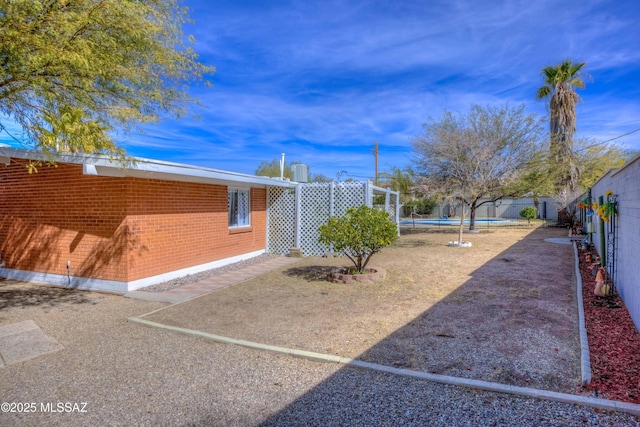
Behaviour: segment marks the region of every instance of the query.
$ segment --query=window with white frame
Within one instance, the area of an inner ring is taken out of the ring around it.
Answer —
[[[233,188],[229,188],[228,195],[228,224],[230,228],[245,227],[250,226],[250,189]]]

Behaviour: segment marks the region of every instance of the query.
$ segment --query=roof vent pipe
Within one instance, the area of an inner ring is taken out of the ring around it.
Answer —
[[[284,180],[284,175],[285,157],[285,153],[282,153],[282,156],[280,162],[280,179],[283,180]]]

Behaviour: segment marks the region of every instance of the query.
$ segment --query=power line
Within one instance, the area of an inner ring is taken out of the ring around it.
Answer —
[[[623,137],[634,133],[640,131],[640,128],[637,128],[637,129],[610,139],[592,144],[591,144],[580,149],[575,151],[578,152],[583,151],[592,147],[599,146],[618,139]]]
[[[602,144],[610,142],[623,137],[634,133],[640,131],[640,128],[634,130],[624,134],[608,140],[601,142]]]

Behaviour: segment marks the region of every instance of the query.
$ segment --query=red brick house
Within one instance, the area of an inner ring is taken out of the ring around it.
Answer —
[[[46,160],[41,152],[2,147],[0,156],[0,276],[22,280],[43,282],[86,289],[102,290],[123,293],[156,283],[259,255],[267,250],[267,187],[288,187],[294,184],[274,179],[160,161],[138,159],[133,165],[125,166],[101,156],[70,154],[57,156],[55,165],[42,164],[36,173],[30,174],[26,166],[30,160]]]

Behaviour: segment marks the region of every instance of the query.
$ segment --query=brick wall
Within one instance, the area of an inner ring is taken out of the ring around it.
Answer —
[[[131,234],[130,281],[251,252],[266,249],[266,191],[262,189],[251,189],[251,227],[235,231],[228,228],[228,213],[227,209],[228,191],[226,186],[147,180],[133,180],[133,187],[128,196],[127,204],[129,208],[127,218]]]
[[[22,270],[67,275],[67,261],[70,261],[71,276],[107,278],[111,280],[123,281],[127,280],[125,204],[126,181],[82,175],[82,165],[59,164],[55,167],[44,165],[38,168],[38,172],[29,174],[26,168],[26,161],[13,159],[8,166],[0,165],[0,250],[8,268]]]
[[[251,189],[251,215],[252,227],[232,232],[227,227],[227,186],[128,178],[117,178],[82,175],[82,165],[61,164],[40,167],[37,173],[29,174],[23,160],[13,159],[9,166],[0,165],[0,249],[7,268],[55,274],[67,274],[67,261],[71,262],[71,275],[126,282],[264,249],[266,245],[266,190]]]

